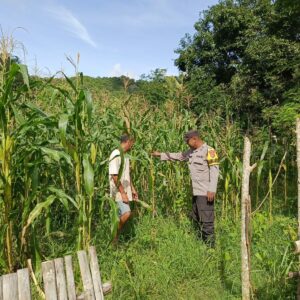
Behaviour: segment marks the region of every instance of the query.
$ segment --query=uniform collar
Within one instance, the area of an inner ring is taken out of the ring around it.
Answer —
[[[205,141],[200,147],[194,150],[196,152],[201,151],[206,145]]]

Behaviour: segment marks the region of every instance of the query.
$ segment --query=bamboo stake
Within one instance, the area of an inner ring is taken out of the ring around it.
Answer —
[[[264,203],[268,198],[271,190],[274,186],[280,174],[281,169],[283,168],[284,162],[286,158],[287,152],[285,152],[281,160],[281,162],[278,169],[277,173],[273,181],[272,180],[272,185],[269,189],[266,195],[261,202],[257,207],[252,213],[253,216],[260,208],[261,208]]]
[[[33,270],[31,259],[29,259],[27,260],[27,264],[29,271],[30,275],[33,281],[36,288],[41,299],[45,299],[45,294],[41,288],[40,287],[37,280]]]

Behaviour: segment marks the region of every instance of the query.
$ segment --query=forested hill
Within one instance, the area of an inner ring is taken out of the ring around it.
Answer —
[[[166,70],[157,69],[137,80],[130,80],[126,77],[98,78],[84,77],[85,85],[93,90],[104,90],[117,94],[124,91],[124,87],[128,92],[141,94],[152,104],[159,106],[167,100],[175,100],[199,116],[206,114],[223,118],[229,118],[238,123],[240,128],[245,132],[252,133],[264,127],[268,127],[273,134],[280,135],[293,134],[295,118],[300,112],[300,0],[278,0],[274,1],[264,0],[244,0],[236,1],[230,0],[220,2],[201,14],[199,19],[194,25],[195,31],[188,34],[181,40],[176,50],[177,56],[175,63],[181,73],[178,78],[167,76]]]
[[[230,0],[221,2],[201,14],[200,19],[194,24],[195,32],[187,35],[180,41],[180,46],[177,50],[178,56],[176,63],[179,69],[187,74],[186,80],[189,90],[194,97],[192,109],[198,113],[220,110],[222,114],[229,112],[235,120],[239,120],[244,128],[256,126],[270,125],[275,131],[285,132],[294,123],[295,117],[300,111],[300,0],[294,0],[244,0],[234,1]]]

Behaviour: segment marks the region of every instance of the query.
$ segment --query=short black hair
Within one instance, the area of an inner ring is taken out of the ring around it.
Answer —
[[[130,140],[133,140],[133,137],[127,134],[123,134],[122,136],[121,134],[120,141],[122,143],[124,143]]]
[[[198,137],[199,139],[200,135],[199,137],[199,132],[196,130],[191,130],[187,132],[184,134],[184,139],[187,143],[189,139],[193,137]]]

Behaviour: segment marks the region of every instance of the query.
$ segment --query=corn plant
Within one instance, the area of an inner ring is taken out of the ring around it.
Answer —
[[[62,99],[62,112],[58,117],[58,135],[63,151],[72,158],[72,169],[75,194],[74,196],[79,213],[78,218],[78,247],[87,247],[91,238],[91,225],[93,205],[94,195],[94,170],[93,166],[96,160],[97,150],[96,146],[93,140],[92,127],[92,116],[93,108],[91,94],[80,87],[78,81],[76,85],[66,76],[64,75],[69,86],[69,90],[59,88],[58,90]],[[67,173],[64,171],[61,177],[65,178]]]
[[[13,168],[13,157],[15,150],[15,144],[16,140],[15,131],[17,125],[22,119],[18,112],[18,106],[22,97],[22,93],[29,91],[29,83],[27,69],[25,65],[20,65],[14,62],[11,58],[11,53],[7,52],[7,49],[2,47],[2,53],[0,59],[0,74],[1,78],[0,95],[0,136],[1,140],[0,153],[0,161],[1,165],[0,174],[0,194],[2,210],[1,224],[2,223],[1,237],[2,241],[3,257],[5,257],[6,268],[11,271],[12,271],[15,265],[14,247],[13,242],[14,237],[13,233],[14,227],[14,220],[12,217],[12,213],[15,205],[13,197],[14,195],[13,187],[15,174]]]
[[[28,100],[35,98],[37,91],[42,91],[48,83],[44,83],[40,81],[30,81],[26,66],[20,64],[12,59],[12,54],[7,52],[5,48],[2,48],[1,57],[0,115],[1,127],[0,137],[1,141],[0,154],[0,161],[1,165],[0,174],[1,224],[1,243],[3,251],[0,262],[4,269],[11,271],[21,264],[29,256],[34,259],[39,256],[35,229],[34,224],[40,221],[43,214],[48,216],[46,224],[48,232],[50,230],[49,207],[59,200],[68,211],[69,202],[77,208],[77,203],[61,189],[54,174],[58,174],[58,170],[72,164],[70,156],[56,146],[55,136],[58,131],[57,126],[58,122],[56,116],[47,114]],[[85,164],[86,174],[90,165]]]

